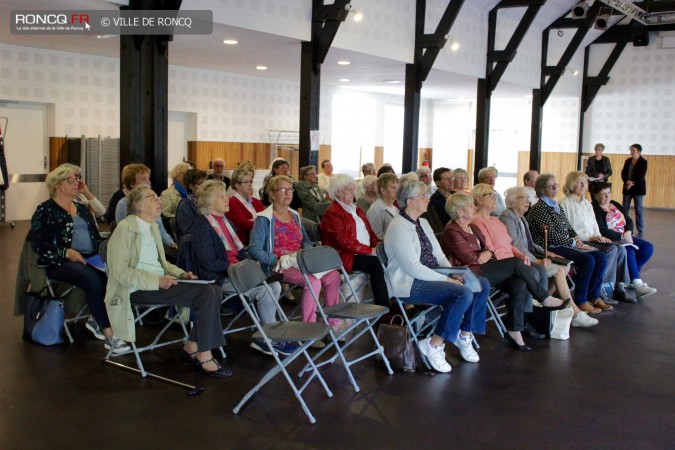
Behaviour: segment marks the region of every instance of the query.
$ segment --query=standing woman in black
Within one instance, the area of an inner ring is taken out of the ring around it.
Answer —
[[[609,182],[609,178],[612,174],[612,170],[611,163],[608,157],[607,157],[602,154],[605,148],[604,144],[600,143],[597,143],[594,148],[595,156],[589,157],[587,163],[585,171],[586,174],[589,178],[589,184],[598,181]]]
[[[642,237],[644,232],[643,203],[643,198],[646,194],[646,183],[645,179],[648,167],[647,160],[641,156],[642,148],[640,144],[633,144],[630,148],[631,157],[625,161],[621,174],[623,182],[623,209],[628,216],[632,199],[634,202],[637,230],[637,237]]]

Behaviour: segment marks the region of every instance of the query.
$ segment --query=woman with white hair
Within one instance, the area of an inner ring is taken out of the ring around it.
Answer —
[[[335,199],[327,209],[320,224],[321,234],[323,244],[334,248],[338,253],[347,272],[358,271],[369,274],[375,303],[384,306],[389,306],[389,297],[382,269],[377,259],[375,248],[380,241],[371,228],[365,214],[354,205],[355,182],[353,178],[346,174],[337,174],[330,179],[328,192],[330,197]]]
[[[479,362],[479,356],[472,345],[473,334],[485,334],[486,302],[490,287],[488,281],[478,276],[481,291],[475,293],[469,288],[465,286],[462,280],[442,272],[444,268],[452,267],[439,244],[429,223],[421,216],[428,208],[430,193],[425,183],[418,181],[404,181],[398,189],[397,201],[402,213],[393,219],[385,236],[384,245],[389,261],[386,270],[390,275],[392,295],[397,296],[405,303],[436,304],[442,306],[442,312],[432,335],[419,343],[420,352],[425,355],[435,370],[446,373],[452,370],[445,357],[445,340],[454,343],[458,348],[463,359],[468,362]]]
[[[512,245],[535,262],[541,265],[546,269],[547,277],[554,285],[560,298],[572,298],[566,277],[569,272],[569,266],[564,266],[553,263],[550,258],[560,257],[551,251],[546,254],[545,249],[533,242],[529,226],[523,216],[530,206],[528,192],[523,186],[509,188],[505,193],[505,202],[507,209],[500,215],[500,220],[505,226],[512,240]],[[572,300],[569,305],[573,308],[574,316],[571,326],[580,327],[589,327],[597,324],[598,320],[589,316],[586,312],[580,310]]]
[[[371,206],[367,213],[367,218],[370,225],[377,237],[382,240],[389,224],[399,213],[399,208],[395,205],[397,190],[399,186],[399,181],[395,174],[391,173],[384,173],[377,178],[377,193],[379,197]]]
[[[173,182],[173,184],[161,193],[161,200],[162,216],[169,218],[174,217],[180,200],[188,196],[188,191],[185,187],[183,177],[186,172],[192,168],[188,162],[182,162],[174,166],[169,173],[169,177]]]
[[[362,190],[362,194],[357,197],[356,205],[365,213],[367,213],[370,207],[378,198],[377,193],[377,182],[378,178],[373,175],[369,175],[364,177],[360,184]],[[358,191],[358,185],[357,188]]]
[[[190,308],[194,324],[180,355],[208,376],[220,378],[229,377],[233,373],[222,367],[212,354],[210,350],[225,344],[219,310],[222,293],[220,287],[213,284],[178,283],[178,280],[193,280],[197,277],[166,261],[160,235],[155,221],[161,214],[160,200],[148,185],[138,185],[128,196],[128,216],[118,224],[110,239],[107,258],[109,273],[105,301],[112,325],[121,338],[134,343],[136,339],[134,316],[130,302],[149,305],[164,304]]]

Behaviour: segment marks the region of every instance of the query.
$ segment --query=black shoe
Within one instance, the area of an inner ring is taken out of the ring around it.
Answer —
[[[609,305],[613,306],[618,305],[618,301],[614,299],[609,297],[604,291],[605,290],[601,290],[601,299],[608,305]]]
[[[618,286],[615,290],[613,294],[613,297],[618,300],[629,303],[633,303],[633,304],[637,303],[637,299],[626,291],[625,287],[622,286]]]
[[[531,339],[538,340],[542,340],[546,338],[546,335],[539,332],[536,329],[530,322],[526,323],[525,328],[522,332],[523,335]]]
[[[205,361],[198,361],[199,365],[199,370],[203,373],[211,377],[218,378],[224,378],[231,377],[233,374],[231,370],[223,368],[216,359],[212,358]],[[209,371],[205,370],[203,366],[209,362],[213,362],[217,365],[217,369],[213,371]]]
[[[519,351],[524,352],[528,352],[532,350],[532,348],[526,344],[522,345],[518,344],[507,332],[504,336],[507,343],[510,347]]]

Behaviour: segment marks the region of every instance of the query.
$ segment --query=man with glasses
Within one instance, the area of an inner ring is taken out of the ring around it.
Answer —
[[[214,173],[208,175],[207,179],[211,180],[211,179],[224,182],[228,189],[230,185],[230,178],[224,175],[224,171],[226,166],[225,161],[221,158],[215,158],[211,163],[212,168]]]

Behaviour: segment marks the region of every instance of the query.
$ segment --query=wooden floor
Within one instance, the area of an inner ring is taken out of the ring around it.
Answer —
[[[647,211],[647,236],[656,246],[655,256],[642,272],[643,278],[660,291],[636,305],[620,304],[614,311],[600,314],[600,325],[588,330],[573,329],[571,340],[534,342],[532,353],[522,354],[507,348],[491,326],[487,335],[479,337],[481,362],[475,365],[460,361],[457,349],[450,345],[445,349],[453,367],[452,374],[396,373],[391,377],[369,360],[354,367],[362,391],[356,395],[346,380],[342,367],[338,365],[322,370],[335,396],[328,400],[318,384],[311,385],[304,395],[318,422],[311,426],[283,379],[274,379],[236,416],[231,409],[274,362],[248,348],[248,336],[241,332],[228,342],[226,366],[236,374],[227,380],[210,379],[178,364],[177,348],[164,349],[146,357],[149,370],[207,388],[200,396],[189,397],[179,388],[102,364],[103,348],[81,325],[75,327],[76,344],[47,348],[21,340],[22,320],[12,314],[18,254],[29,224],[20,222],[15,229],[0,226],[0,253],[4,258],[4,270],[0,272],[0,308],[5,321],[0,333],[0,449],[130,448],[353,449],[511,448],[564,449],[600,448],[653,449],[674,448],[675,436],[675,297],[671,286],[675,276],[675,242],[672,231],[675,220],[674,212]]]

